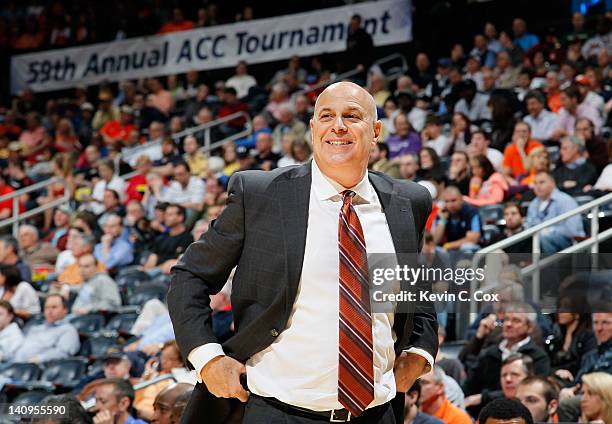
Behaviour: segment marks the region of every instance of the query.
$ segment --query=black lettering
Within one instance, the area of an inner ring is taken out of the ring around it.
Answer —
[[[88,61],[86,68],[83,74],[83,77],[87,77],[90,72],[91,72],[96,75],[100,74],[99,73],[98,62],[98,57],[97,53],[93,53],[95,54],[92,54]]]
[[[376,35],[377,25],[377,19],[375,18],[370,18],[365,20],[364,26],[364,30],[372,36]],[[372,27],[374,28],[372,30],[371,26]]]
[[[381,18],[382,26],[381,32],[384,34],[388,34],[389,33],[389,29],[387,28],[387,24],[389,20],[391,17],[388,10],[385,10],[385,11]]]
[[[140,53],[140,54],[136,52],[132,54],[132,68],[135,69],[140,69],[145,66],[144,65],[146,57],[146,53],[144,52]]]
[[[189,39],[186,39],[183,44],[180,50],[179,55],[176,61],[177,65],[179,63],[184,59],[185,59],[189,62],[193,61],[192,60],[191,55],[191,43]]]
[[[63,80],[70,79],[70,80],[75,78],[76,70],[76,64],[74,61],[70,60],[70,56],[65,56],[64,63],[64,74],[62,78]],[[67,75],[70,74],[69,76]]]
[[[159,50],[153,50],[147,62],[147,66],[150,67],[155,67],[159,65],[161,57],[161,54]]]
[[[64,70],[63,69],[62,63],[60,61],[56,61],[54,65],[53,66],[53,80],[57,81],[60,80],[60,71]]]
[[[238,38],[238,50],[237,54],[240,55],[242,54],[243,48],[243,43],[244,37],[249,33],[245,32],[239,32],[235,34]]]
[[[102,62],[102,66],[101,66],[103,74],[110,73],[114,72],[115,66],[115,57],[113,56],[109,56],[105,58],[104,58]]]
[[[252,36],[247,39],[246,46],[246,51],[249,53],[253,53],[258,49],[259,45],[259,40],[257,36]]]
[[[127,54],[123,55],[119,55],[117,62],[117,65],[115,71],[120,72],[118,71],[127,70],[130,68],[130,56]]]
[[[211,38],[208,36],[206,36],[201,38],[198,42],[196,46],[196,50],[195,50],[197,58],[201,60],[205,60],[208,59],[208,55],[206,50],[207,50],[204,44],[208,41],[211,41]]]
[[[38,69],[39,65],[39,61],[33,61],[35,62],[30,62],[28,65],[28,73],[30,77],[26,82],[26,84],[33,84],[33,83],[37,82],[38,77],[39,73]]]
[[[319,41],[319,28],[315,26],[313,26],[309,28],[309,34],[307,35],[306,42],[307,45],[317,44]]]
[[[300,29],[299,29],[291,32],[289,47],[294,47],[294,40],[296,36],[299,36],[299,41],[297,42],[297,46],[301,46],[303,42],[303,37],[304,35],[302,30]]]
[[[323,28],[323,32],[321,42],[325,42],[327,38],[326,39],[326,34],[330,33],[330,36],[329,41],[331,42],[335,40],[336,29],[337,30],[339,31],[339,35],[338,39],[340,40],[344,39],[344,34],[345,26],[340,23],[336,23],[338,24],[333,24],[325,25]]]
[[[168,50],[169,46],[169,42],[167,41],[165,41],[163,46],[162,53],[162,64],[165,66],[167,64]]]
[[[41,69],[42,77],[39,83],[43,83],[48,82],[51,76],[51,72],[53,67],[50,61],[46,60],[42,62]]]
[[[225,39],[228,37],[225,35],[221,35],[217,37],[216,37],[213,42],[213,48],[212,50],[213,56],[217,58],[226,56],[225,55],[225,54],[217,50],[217,47],[221,40]]]
[[[273,34],[264,34],[262,37],[262,43],[261,45],[262,51],[266,51],[273,50],[274,48],[274,42],[276,38],[276,33],[271,33]]]
[[[286,31],[282,31],[279,35],[279,39],[278,46],[279,49],[283,49],[283,41],[285,37],[289,35],[290,34]]]

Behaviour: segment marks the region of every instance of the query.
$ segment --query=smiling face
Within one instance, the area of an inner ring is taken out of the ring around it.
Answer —
[[[370,152],[381,132],[381,122],[375,119],[375,106],[373,98],[362,88],[355,84],[346,81],[330,85],[318,98],[315,107],[315,113],[310,122],[314,158],[321,171],[327,176],[347,188],[355,186],[362,178],[366,171]]]

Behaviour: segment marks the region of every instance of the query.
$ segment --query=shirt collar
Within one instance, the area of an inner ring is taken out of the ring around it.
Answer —
[[[513,345],[509,350],[506,346],[507,346],[507,340],[503,339],[499,345],[499,348],[502,353],[502,360],[504,360],[513,353],[514,353],[518,352],[520,348],[529,343],[531,340],[530,336],[527,336],[526,338]]]
[[[368,179],[368,173],[366,172],[360,182],[353,187],[347,188],[344,187],[340,184],[323,174],[323,173],[318,166],[315,159],[312,160],[312,189],[317,199],[324,200],[341,200],[340,193],[348,188],[356,193],[356,198],[354,199],[354,203],[371,203],[373,200],[372,196],[375,193]]]

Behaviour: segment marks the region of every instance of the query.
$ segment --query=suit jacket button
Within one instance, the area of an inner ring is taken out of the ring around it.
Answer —
[[[279,334],[278,330],[274,328],[270,330],[270,335],[273,337],[277,337]]]

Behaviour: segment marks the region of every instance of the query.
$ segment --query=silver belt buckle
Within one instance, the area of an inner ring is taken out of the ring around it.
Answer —
[[[348,411],[344,410],[347,414],[339,412],[343,410],[339,410],[335,409],[331,411],[330,422],[340,423],[345,422],[349,422],[351,419],[351,413]]]

